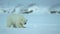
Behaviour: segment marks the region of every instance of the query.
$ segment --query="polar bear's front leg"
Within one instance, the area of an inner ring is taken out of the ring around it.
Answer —
[[[15,25],[19,28],[25,28],[24,24],[22,23],[18,23]]]

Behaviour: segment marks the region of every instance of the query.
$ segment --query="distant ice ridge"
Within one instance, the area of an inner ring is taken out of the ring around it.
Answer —
[[[6,13],[10,14],[14,12],[15,13],[20,13],[20,14],[25,12],[26,13],[30,14],[28,13],[33,14],[43,14],[47,13],[48,15],[48,7],[42,7],[35,5],[31,4],[33,5],[26,6],[22,6],[16,5],[18,6],[11,7],[0,9],[0,13],[4,13],[8,14]],[[30,12],[31,10],[32,12],[33,13]]]

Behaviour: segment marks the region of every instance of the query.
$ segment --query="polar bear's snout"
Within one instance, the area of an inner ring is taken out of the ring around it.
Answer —
[[[26,25],[28,20],[26,20],[24,24],[25,25]]]
[[[28,23],[26,22],[23,24],[26,25]]]
[[[24,24],[26,24],[25,22]]]

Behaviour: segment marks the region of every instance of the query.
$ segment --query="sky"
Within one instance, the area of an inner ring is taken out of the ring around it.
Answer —
[[[15,7],[15,6],[19,4],[26,7],[27,6],[31,4],[31,3],[35,3],[37,5],[33,5],[36,7],[33,7],[32,8],[34,11],[34,12],[30,14],[25,14],[24,16],[27,20],[28,18],[28,21],[26,25],[25,24],[26,28],[7,28],[6,26],[7,16],[10,14],[0,14],[0,34],[60,34],[60,14],[49,14],[48,11],[49,13],[49,8],[52,6],[59,4],[60,4],[60,0],[0,0],[0,7],[5,9],[10,8],[10,9]],[[37,10],[35,10],[35,8],[39,9]],[[59,8],[59,10],[60,10],[60,9]],[[30,9],[31,9],[31,8],[30,8]]]
[[[32,3],[36,3],[37,5],[44,6],[49,6],[60,3],[60,0],[0,0],[0,5],[4,7],[5,6],[14,6],[18,4],[21,4],[26,6],[27,5],[28,5]]]

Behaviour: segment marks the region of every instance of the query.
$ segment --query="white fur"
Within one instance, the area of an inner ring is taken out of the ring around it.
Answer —
[[[25,24],[27,20],[20,14],[11,14],[8,16],[7,23],[8,28],[9,27],[13,26],[14,28],[14,26],[18,28],[24,28],[24,22]]]

